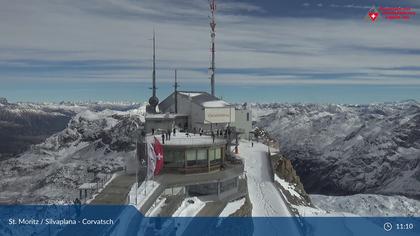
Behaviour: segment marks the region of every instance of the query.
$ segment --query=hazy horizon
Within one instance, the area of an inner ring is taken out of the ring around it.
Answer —
[[[229,86],[217,89],[217,96],[231,103],[253,102],[258,103],[303,103],[326,104],[370,104],[375,103],[398,102],[409,100],[414,100],[420,102],[419,88],[413,87],[406,87],[380,86],[375,89],[373,94],[371,89],[352,86],[346,86],[339,88],[330,85],[325,87],[314,88],[310,86],[293,86],[292,85],[279,87],[263,87]],[[23,89],[12,89],[7,93],[0,93],[0,97],[4,97],[10,102],[51,102],[55,103],[62,102],[95,102],[99,101],[110,102],[136,102],[140,103],[148,101],[151,92],[146,85],[141,86],[138,84],[125,84],[119,88],[118,85],[111,86],[107,85],[97,89],[93,86],[77,87],[66,87],[71,95],[63,94],[59,91],[50,88],[25,90]],[[164,99],[173,91],[169,84],[160,86],[156,94],[161,102]],[[204,86],[198,88],[194,87],[190,88],[180,88],[180,90],[199,91],[210,91]],[[16,90],[23,94],[27,94],[27,96],[16,96]],[[405,91],[405,96],[398,95],[402,89]],[[362,96],[369,92],[369,100]],[[258,93],[254,92],[256,89],[264,92]],[[323,97],[318,95],[324,93]]]

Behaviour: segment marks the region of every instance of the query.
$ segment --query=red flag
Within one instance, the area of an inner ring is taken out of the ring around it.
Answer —
[[[156,165],[154,173],[154,175],[159,175],[159,174],[163,168],[164,164],[164,158],[163,147],[157,138],[155,136],[154,141],[154,151],[156,155]]]
[[[156,158],[157,160],[156,154],[154,149],[154,145],[151,143],[147,143],[147,156],[148,154],[147,163],[147,178],[148,180],[152,179],[154,175],[154,171],[156,170]]]

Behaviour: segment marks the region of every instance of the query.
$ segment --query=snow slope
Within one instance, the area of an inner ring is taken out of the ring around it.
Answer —
[[[58,203],[69,202],[75,199],[78,195],[77,187],[83,183],[94,181],[102,175],[112,173],[123,170],[125,159],[133,157],[135,146],[132,140],[136,130],[141,128],[144,117],[144,109],[140,108],[124,111],[120,111],[104,109],[99,111],[84,107],[68,123],[67,128],[47,138],[43,143],[33,146],[27,151],[17,157],[6,160],[0,162],[0,189],[2,201],[15,201],[25,203]]]
[[[219,217],[227,217],[234,213],[242,207],[242,204],[243,206],[245,202],[245,198],[241,198],[241,199],[231,202],[230,201],[219,215]]]
[[[253,148],[250,143],[246,141],[241,141],[240,146],[240,152],[239,156],[243,159],[247,178],[249,196],[252,203],[252,216],[291,216],[281,196],[279,191],[271,181],[269,169],[269,161],[267,157],[267,152],[268,148],[266,145],[259,143],[255,143]]]
[[[356,194],[358,195],[344,196],[335,196],[313,195],[310,196],[314,205],[321,209],[331,212],[345,212],[361,216],[420,216],[420,201],[415,200],[400,196],[389,196],[370,194]]]
[[[248,191],[249,196],[252,206],[252,216],[255,217],[262,216],[260,217],[279,216],[292,216],[288,209],[279,189],[276,188],[270,176],[270,165],[267,153],[268,148],[266,145],[259,143],[254,143],[254,147],[251,147],[251,143],[247,141],[240,141],[240,157],[244,162],[247,179]],[[285,229],[268,220],[264,224],[258,223],[254,232],[264,232],[264,228],[272,228],[276,230],[276,232],[284,232]],[[301,235],[296,224],[290,224],[286,232],[293,232],[293,235]]]
[[[192,198],[185,198],[181,204],[181,206],[174,212],[173,217],[192,217],[198,214],[203,207],[205,206],[205,202],[201,201],[199,198],[195,197],[190,197]]]

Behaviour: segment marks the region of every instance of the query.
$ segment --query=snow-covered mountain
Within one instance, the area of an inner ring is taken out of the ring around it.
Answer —
[[[53,105],[15,104],[17,111],[23,110],[22,106],[33,108],[32,112],[41,114],[46,113],[46,109],[54,109],[63,110],[69,113],[74,112],[73,116],[69,121],[64,129],[45,139],[42,143],[31,146],[29,150],[15,157],[0,162],[0,174],[2,178],[0,185],[1,199],[14,200],[27,203],[60,202],[73,200],[78,194],[77,187],[82,183],[92,181],[96,174],[112,173],[124,169],[124,161],[134,155],[135,145],[133,139],[137,129],[143,125],[144,119],[144,106],[130,104],[126,105],[121,104],[117,106],[94,104],[85,105],[69,104]],[[106,109],[111,106],[113,110]]]
[[[0,160],[12,157],[28,149],[30,145],[39,143],[45,140],[49,136],[65,128],[68,122],[75,113],[75,111],[73,110],[57,107],[42,106],[35,104],[10,104],[4,99],[0,99]]]
[[[53,134],[62,130],[66,127],[70,119],[77,114],[85,110],[98,111],[102,111],[108,109],[118,111],[125,111],[138,108],[142,105],[135,103],[120,103],[98,102],[81,102],[77,103],[69,102],[62,102],[58,104],[50,103],[10,103],[4,98],[0,98],[0,160],[13,157],[27,150],[31,145],[40,143]]]
[[[372,194],[355,194],[357,195],[343,196],[335,196],[313,195],[310,196],[315,206],[332,214],[335,212],[343,212],[361,216],[419,216],[420,212],[420,201],[407,198],[403,196],[388,196]]]
[[[420,196],[420,104],[412,101],[399,103],[379,104],[362,106],[352,105],[254,104],[253,109],[257,126],[263,128],[280,142],[282,155],[291,160],[307,192],[311,193],[336,194],[364,193],[401,194],[408,196]],[[42,104],[23,103],[11,104],[0,99],[0,128],[4,137],[17,137],[21,139],[30,134],[43,136],[35,142],[26,143],[24,152],[0,161],[0,199],[16,199],[21,202],[30,203],[55,202],[71,201],[78,196],[77,186],[83,183],[92,181],[96,174],[112,173],[123,169],[125,160],[134,156],[134,136],[144,121],[144,106],[140,104],[122,103],[76,103]],[[355,202],[372,200],[370,204],[366,204],[366,209],[376,207],[375,202],[392,202],[399,209],[383,209],[377,214],[411,215],[411,208],[405,208],[406,198],[400,197],[391,198],[365,195],[361,197],[337,198],[312,195],[314,207],[309,204],[301,204],[292,197],[305,200],[306,196],[300,194],[298,186],[276,178],[274,182],[290,193],[282,195],[291,204],[301,215],[324,215],[330,212],[345,212],[339,214],[368,214],[349,210]],[[258,201],[250,197],[254,212],[258,209]],[[249,177],[249,181],[255,180]]]
[[[413,101],[404,101],[406,102],[365,105],[345,105],[287,104],[254,104],[252,108],[256,114],[265,114],[256,119],[257,126],[264,129],[279,142],[282,154],[291,160],[305,187],[309,193],[318,193],[328,195],[334,194],[344,195],[358,193],[400,194],[404,195],[420,197],[420,103]]]

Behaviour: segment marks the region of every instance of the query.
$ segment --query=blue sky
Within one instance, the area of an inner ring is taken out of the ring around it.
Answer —
[[[407,6],[420,13],[420,1],[410,0],[403,1],[385,0],[377,1],[285,0],[219,0],[217,17],[216,94],[231,101],[346,103],[364,103],[413,99],[420,100],[420,16],[415,16],[409,21],[391,21],[381,18],[374,24],[363,19],[372,5],[388,7]],[[77,0],[67,1],[39,0],[35,1],[15,0],[0,0],[0,95],[12,101],[51,101],[74,100],[144,101],[150,96],[152,32],[154,28],[157,35],[157,58],[158,94],[162,100],[171,90],[174,69],[178,67],[181,90],[208,90],[209,42],[208,9],[207,0]]]

